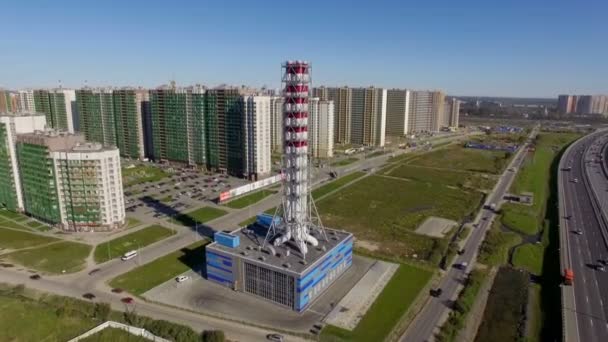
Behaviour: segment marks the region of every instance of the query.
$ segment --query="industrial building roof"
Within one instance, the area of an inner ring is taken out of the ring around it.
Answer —
[[[304,260],[298,249],[292,241],[289,241],[280,246],[273,246],[271,242],[267,242],[264,248],[261,248],[268,229],[258,224],[253,224],[248,227],[239,229],[230,234],[239,237],[240,243],[235,249],[215,242],[208,246],[207,249],[214,249],[237,256],[243,259],[253,261],[257,263],[265,263],[276,268],[280,268],[284,273],[290,273],[305,274],[308,269],[312,267],[334,248],[342,242],[352,237],[353,234],[343,231],[325,228],[327,240],[317,231],[310,233],[320,242],[316,248],[308,244],[308,252]]]

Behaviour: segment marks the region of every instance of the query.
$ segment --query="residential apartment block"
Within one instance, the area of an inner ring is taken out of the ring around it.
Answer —
[[[283,145],[283,139],[284,141],[283,132],[284,123],[283,116],[283,104],[284,102],[282,97],[273,96],[270,100],[271,102],[270,108],[271,130],[271,151],[276,152],[282,153]]]
[[[409,124],[410,118],[409,114],[410,106],[410,91],[406,89],[389,89],[387,92],[386,126],[386,135],[396,137],[405,136],[409,131]]]
[[[17,113],[5,114],[0,113],[0,206],[4,207],[12,211],[24,211],[24,206],[17,154],[15,149],[17,136],[19,134],[31,133],[38,130],[44,130],[46,125],[46,118],[44,114],[28,113]]]
[[[7,90],[0,89],[0,113],[8,113],[15,112],[19,111],[18,103],[19,101],[18,94]]]
[[[353,88],[351,91],[351,134],[350,142],[354,144],[368,146],[377,146],[382,147],[385,143],[386,115],[387,93],[386,89],[370,87],[371,88]]]
[[[591,114],[608,116],[608,95],[558,95],[557,111],[562,114],[572,114],[574,113],[584,115]]]
[[[76,91],[76,100],[81,122],[81,131],[88,141],[118,147],[122,157],[134,159],[144,159],[146,155],[145,142],[144,119],[149,111],[149,98],[148,91],[134,88],[110,89],[103,88],[97,89],[85,88]]]
[[[444,114],[444,108],[445,96],[443,92],[439,91],[412,91],[410,96],[409,121],[409,129],[408,133],[429,132],[439,131],[442,118]]]
[[[244,126],[244,143],[241,149],[244,153],[242,175],[250,179],[256,180],[261,176],[270,174],[271,170],[271,96],[266,96],[248,95],[242,97],[242,102]]]
[[[16,148],[25,212],[38,219],[70,231],[97,231],[110,230],[121,227],[125,222],[125,212],[119,152],[116,147],[105,147],[98,143],[87,143],[84,136],[50,130],[18,135]]]
[[[310,131],[308,132],[309,146],[309,153],[312,158],[330,158],[333,156],[334,134],[334,106],[333,101],[320,100],[314,97],[309,99],[309,123]]]
[[[440,128],[449,127],[453,127],[457,128],[459,124],[459,120],[460,104],[462,102],[455,98],[445,99],[444,108],[444,112],[440,124]]]
[[[29,89],[24,89],[26,90],[20,90],[16,93],[18,93],[18,105],[19,111],[24,112],[35,112],[36,110],[34,100],[34,94],[33,90]]]
[[[78,113],[76,107],[76,95],[74,90],[61,89],[46,90],[33,90],[34,104],[37,112],[45,113],[46,117],[47,123],[49,127],[74,133],[78,128]]]
[[[329,100],[334,102],[334,142],[340,144],[347,144],[351,143],[351,130],[352,122],[351,124],[352,115],[351,111],[352,105],[352,89],[347,87],[335,88],[325,87],[313,88],[313,96],[317,97],[321,100]]]

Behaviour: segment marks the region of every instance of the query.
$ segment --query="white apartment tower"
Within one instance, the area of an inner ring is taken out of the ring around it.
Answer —
[[[387,89],[370,87],[368,88],[351,88],[351,117],[350,142],[358,145],[383,147],[385,143],[386,117],[387,101]]]
[[[329,101],[319,100],[319,98],[309,98],[309,112],[310,116],[309,123],[310,127],[309,138],[310,155],[314,158],[331,158],[333,155],[334,133],[334,105],[333,101]]]
[[[18,103],[19,109],[23,112],[35,112],[36,110],[34,103],[34,94],[33,90],[29,90],[28,89],[24,90],[19,90],[18,93]]]
[[[245,127],[244,131],[245,137],[243,150],[245,151],[244,170],[245,175],[251,179],[257,179],[269,174],[271,171],[271,96],[245,95],[242,98],[243,113],[245,122]]]

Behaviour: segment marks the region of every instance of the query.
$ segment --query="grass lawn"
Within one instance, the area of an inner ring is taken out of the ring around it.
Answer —
[[[527,244],[517,248],[514,253],[513,258],[513,262],[514,266],[525,269],[534,274],[539,275],[542,273],[543,258],[544,248],[542,245],[537,245]]]
[[[132,168],[122,168],[122,172],[123,184],[126,187],[136,184],[147,182],[153,182],[158,181],[170,175],[163,170],[157,167],[149,165],[139,165]]]
[[[140,295],[154,287],[155,287],[199,265],[205,265],[205,246],[210,241],[204,240],[190,245],[178,251],[168,254],[142,266],[136,268],[111,280],[110,285],[116,288],[121,288],[135,295]]]
[[[446,148],[438,149],[428,153],[419,156],[409,162],[409,164],[421,166],[443,168],[448,168],[458,170],[472,171],[486,173],[499,174],[502,170],[509,160],[510,154],[504,152],[488,151],[472,149],[467,149],[461,146],[453,146]]]
[[[255,222],[257,217],[255,216],[239,223],[239,226],[242,227],[247,226]]]
[[[126,218],[127,222],[127,229],[134,227],[140,224],[141,222],[141,221],[135,218],[132,217],[128,217]]]
[[[48,225],[42,223],[37,221],[31,221],[24,223],[29,227],[35,229],[39,231],[47,231],[51,229]]]
[[[346,230],[355,234],[359,240],[365,240],[379,243],[382,247],[376,252],[389,257],[412,257],[415,253],[419,259],[428,260],[431,254],[429,247],[436,245],[436,239],[412,233],[424,219],[431,215],[459,221],[476,209],[480,205],[481,196],[479,192],[449,188],[439,184],[430,184],[396,179],[373,175],[361,180],[321,200],[317,204],[325,226]]]
[[[0,217],[3,217],[13,219],[17,219],[24,216],[23,215],[15,212],[14,212],[4,209],[0,209]]]
[[[60,274],[64,270],[69,273],[78,271],[85,267],[85,260],[92,248],[90,245],[80,243],[65,241],[60,242],[37,248],[18,251],[5,255],[8,259],[18,264],[47,273]]]
[[[275,191],[267,190],[264,189],[230,201],[224,204],[225,206],[236,209],[240,209],[251,205],[258,202],[267,197],[276,193]]]
[[[384,174],[389,176],[402,178],[427,183],[437,183],[464,188],[491,189],[497,180],[493,177],[477,173],[462,171],[442,170],[411,165],[407,165],[403,164],[395,168],[390,168],[390,172],[386,171]]]
[[[352,157],[350,158],[349,158],[334,162],[335,163],[331,163],[331,166],[337,167],[344,166],[351,164],[358,161],[360,159]]]
[[[343,186],[348,183],[357,179],[365,175],[367,173],[357,171],[341,177],[335,180],[325,184],[322,186],[312,191],[312,195],[313,199],[317,199]]]
[[[501,217],[501,222],[512,230],[529,235],[533,235],[537,233],[540,227],[539,224],[539,218],[530,207],[519,204],[505,203],[502,207],[503,213]]]
[[[23,225],[12,221],[0,219],[0,227],[12,228],[21,230],[30,231],[32,231]]]
[[[139,336],[133,335],[129,333],[124,330],[117,328],[106,328],[101,331],[84,339],[80,340],[82,342],[99,342],[108,341],[117,342],[148,342],[151,340]]]
[[[194,227],[196,223],[202,224],[220,217],[228,213],[224,210],[212,207],[204,207],[197,210],[185,214],[181,214],[175,217],[175,219],[168,219],[175,223],[190,227]]]
[[[0,294],[0,341],[67,341],[83,333],[101,323],[88,318],[83,318],[74,316],[62,318],[57,315],[57,310],[58,306],[53,306],[46,303],[19,297]]]
[[[144,247],[174,234],[174,231],[159,225],[154,225],[141,229],[137,231],[117,238],[101,244],[97,245],[94,252],[94,259],[96,263],[101,263],[121,256],[125,253],[129,251]]]
[[[366,160],[367,159],[372,158],[386,154],[388,152],[382,151],[377,151],[370,154],[365,155]]]
[[[321,341],[383,341],[390,333],[394,327],[405,314],[416,297],[432,276],[431,272],[413,266],[402,264],[379,296],[353,331],[346,330],[332,326],[328,326],[324,328],[321,334]]]
[[[35,246],[48,243],[50,242],[59,241],[59,239],[30,233],[7,229],[0,228],[0,248],[5,249],[18,249]]]

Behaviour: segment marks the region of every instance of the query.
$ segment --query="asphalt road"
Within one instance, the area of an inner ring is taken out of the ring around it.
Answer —
[[[448,315],[451,302],[457,297],[458,291],[476,259],[478,249],[485,236],[486,232],[491,226],[496,215],[493,211],[482,208],[475,219],[477,226],[471,233],[464,246],[465,252],[457,257],[454,264],[468,263],[468,267],[464,270],[449,266],[438,285],[443,291],[441,297],[431,297],[401,338],[401,342],[412,342],[433,341],[435,334]],[[517,173],[508,170],[514,167],[518,170],[525,159],[526,148],[520,148],[486,200],[485,204],[495,203],[499,205],[509,188]],[[533,131],[530,138],[537,132]]]
[[[594,210],[594,198],[595,194],[592,189],[604,191],[608,188],[608,183],[598,163],[588,163],[599,148],[599,143],[595,148],[591,145],[604,134],[593,134],[578,141],[565,153],[560,164],[562,194],[564,207],[561,228],[564,232],[567,243],[569,262],[574,274],[574,286],[564,288],[567,303],[564,307],[566,314],[566,328],[564,339],[568,341],[608,341],[608,325],[606,319],[608,315],[608,307],[603,305],[608,302],[608,273],[599,271],[595,269],[599,259],[608,260],[608,250],[604,236],[605,232],[599,216],[599,211]],[[568,166],[572,168],[569,172],[563,170]],[[581,235],[575,234],[578,230],[582,231]],[[571,295],[573,300],[568,300]]]

